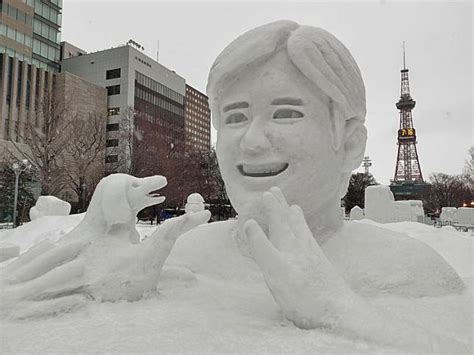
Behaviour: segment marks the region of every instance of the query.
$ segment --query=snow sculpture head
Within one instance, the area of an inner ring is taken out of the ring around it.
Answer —
[[[194,213],[202,211],[205,209],[203,197],[198,193],[191,193],[187,198],[187,202],[185,206],[185,212],[188,213]]]
[[[225,48],[215,61],[210,71],[207,89],[213,115],[213,125],[218,130],[217,153],[219,164],[231,202],[239,214],[258,216],[261,210],[261,194],[272,186],[279,186],[290,204],[299,204],[303,209],[307,218],[322,210],[339,204],[339,199],[345,194],[351,172],[360,165],[364,153],[367,133],[364,124],[366,111],[364,83],[357,65],[349,52],[340,41],[324,30],[287,21],[278,21],[254,29],[240,36]]]
[[[165,197],[159,195],[156,190],[163,188],[167,183],[166,177],[160,176],[152,176],[143,178],[139,178],[124,174],[112,174],[102,179],[97,186],[94,193],[86,215],[84,219],[84,223],[94,225],[98,223],[105,223],[105,232],[108,233],[112,230],[116,230],[118,226],[122,226],[130,224],[135,225],[135,219],[138,212],[144,208],[153,205],[158,204],[164,201]]]

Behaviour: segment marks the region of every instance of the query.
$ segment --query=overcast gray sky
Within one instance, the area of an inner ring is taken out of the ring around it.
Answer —
[[[470,146],[474,144],[473,109],[473,6],[471,2],[395,2],[391,1],[339,2],[216,2],[111,1],[64,0],[62,39],[90,52],[117,46],[133,39],[143,45],[147,55],[156,58],[157,40],[160,44],[159,62],[186,78],[187,83],[204,92],[209,69],[218,53],[234,38],[249,29],[279,19],[290,19],[302,24],[324,28],[335,35],[349,48],[359,65],[366,85],[368,110],[367,121],[369,136],[366,153],[373,160],[371,171],[379,182],[388,184],[394,173],[397,149],[396,134],[399,123],[399,115],[395,106],[400,94],[400,70],[402,66],[402,42],[406,41],[407,65],[409,69],[411,94],[417,104],[413,112],[414,126],[417,131],[420,162],[425,180],[432,172],[461,173]]]

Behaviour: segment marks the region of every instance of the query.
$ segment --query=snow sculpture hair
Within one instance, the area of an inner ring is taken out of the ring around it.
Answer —
[[[345,120],[355,119],[363,124],[366,114],[365,87],[358,66],[347,48],[333,35],[322,29],[309,26],[303,26],[291,21],[277,21],[251,30],[240,36],[225,48],[217,58],[211,68],[208,80],[207,91],[212,108],[217,109],[220,97],[225,89],[238,79],[241,72],[248,70],[249,66],[263,63],[280,51],[285,51],[291,61],[302,74],[329,98],[334,138],[333,143],[336,150],[340,147],[342,140],[342,134]],[[214,128],[219,129],[219,121],[214,118],[213,122]]]

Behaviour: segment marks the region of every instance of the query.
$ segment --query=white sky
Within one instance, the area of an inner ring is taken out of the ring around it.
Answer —
[[[368,110],[367,121],[369,136],[366,153],[373,160],[371,171],[379,182],[388,184],[394,173],[397,149],[396,136],[400,117],[395,106],[400,94],[400,70],[402,66],[402,42],[406,41],[407,65],[409,69],[411,94],[417,104],[413,112],[414,127],[417,131],[420,162],[425,180],[432,172],[460,173],[468,156],[468,148],[474,144],[473,109],[473,6],[471,2],[395,2],[391,1],[341,2],[220,2],[111,1],[64,0],[62,39],[90,52],[117,46],[133,39],[145,47],[145,53],[155,59],[158,39],[160,44],[160,62],[185,78],[188,84],[204,92],[209,69],[217,55],[235,37],[256,26],[280,19],[293,20],[301,24],[322,27],[335,35],[349,48],[359,65],[366,85]],[[215,131],[212,138],[215,143]]]

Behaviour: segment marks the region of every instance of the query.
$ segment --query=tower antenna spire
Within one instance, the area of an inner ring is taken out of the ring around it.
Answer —
[[[403,69],[406,69],[405,52],[405,41],[403,41]]]

